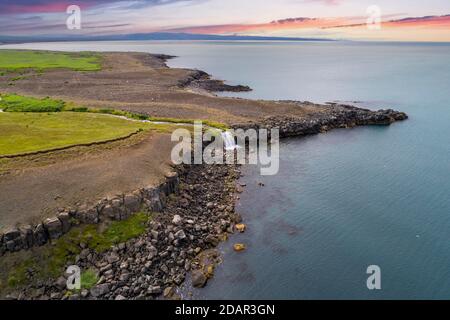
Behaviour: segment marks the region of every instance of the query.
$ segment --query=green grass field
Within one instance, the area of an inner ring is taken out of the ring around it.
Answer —
[[[40,99],[12,94],[0,94],[0,107],[3,111],[12,112],[58,112],[62,111],[65,106],[64,102],[60,100],[56,100],[48,98]]]
[[[38,51],[4,50],[0,50],[0,69],[12,71],[17,71],[21,69],[34,69],[42,71],[47,69],[64,68],[80,71],[97,71],[101,69],[100,58],[99,56],[93,53],[71,53]]]
[[[151,124],[130,121],[101,114],[69,112],[47,113],[30,113],[8,112],[0,112],[0,155],[7,155],[27,153],[35,151],[48,150],[69,146],[110,140],[112,139],[126,136],[141,129],[146,129],[156,127]]]

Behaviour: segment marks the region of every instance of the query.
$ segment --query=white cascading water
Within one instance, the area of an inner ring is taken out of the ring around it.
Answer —
[[[237,147],[234,137],[230,132],[226,131],[224,132],[222,132],[222,138],[225,144],[225,150],[235,150]]]

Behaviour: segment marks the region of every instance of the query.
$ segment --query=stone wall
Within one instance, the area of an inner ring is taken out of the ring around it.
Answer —
[[[104,221],[113,220],[123,220],[143,209],[155,212],[160,212],[165,206],[167,196],[178,191],[179,179],[177,172],[172,172],[166,175],[166,181],[159,186],[143,188],[127,194],[120,195],[110,199],[102,199],[95,205],[85,205],[78,208],[68,208],[61,211],[53,217],[47,219],[36,225],[26,225],[8,228],[2,235],[0,232],[0,257],[7,252],[14,252],[44,245],[49,241],[59,238],[66,233],[74,226],[82,224],[97,224]]]

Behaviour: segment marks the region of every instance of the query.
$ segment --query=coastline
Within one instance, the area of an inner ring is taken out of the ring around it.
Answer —
[[[171,199],[156,220],[149,224],[149,231],[142,236],[125,244],[121,244],[102,254],[86,251],[77,262],[84,268],[96,267],[102,280],[90,291],[68,296],[61,290],[62,278],[37,287],[30,288],[8,297],[22,299],[32,298],[73,299],[89,299],[155,298],[162,294],[168,298],[178,298],[175,285],[180,285],[192,269],[192,263],[200,252],[215,248],[223,240],[235,232],[235,224],[240,222],[241,218],[234,210],[236,192],[242,191],[242,187],[236,187],[239,171],[236,166],[195,167],[189,168],[178,168],[182,186],[179,194]],[[280,127],[280,137],[301,137],[328,131],[335,128],[348,128],[365,125],[388,125],[394,122],[407,119],[407,114],[391,110],[372,111],[345,105],[318,105],[309,103],[290,101],[270,102],[274,105],[280,104],[317,109],[315,113],[307,113],[304,117],[267,115],[256,120],[249,120],[243,123],[230,123],[233,128],[253,128],[258,129]],[[194,77],[180,85],[184,90],[194,83],[194,87],[209,91],[220,86],[217,81],[212,83],[206,73],[198,71],[201,78]],[[208,266],[199,266],[194,264],[194,270],[202,269],[200,273],[196,271],[196,278],[201,285],[205,284],[208,277]],[[144,272],[152,275],[150,279],[138,277]],[[40,292],[35,296],[26,296],[28,291]],[[238,86],[236,90],[248,90],[246,86]],[[205,85],[199,85],[199,81],[207,80]],[[132,267],[129,258],[136,261]],[[141,259],[146,256],[151,259]]]

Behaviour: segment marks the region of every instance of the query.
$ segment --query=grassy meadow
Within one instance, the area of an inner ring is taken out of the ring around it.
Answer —
[[[64,68],[79,71],[97,71],[101,69],[100,58],[99,56],[93,53],[73,53],[55,52],[39,51],[17,50],[0,50],[0,70],[17,71],[23,69],[35,69],[41,71],[58,68]]]
[[[151,127],[151,124],[130,121],[101,114],[88,113],[66,112],[44,113],[0,112],[0,155],[8,155],[26,153],[35,151],[48,150],[75,145],[104,141],[126,136],[134,132]]]

